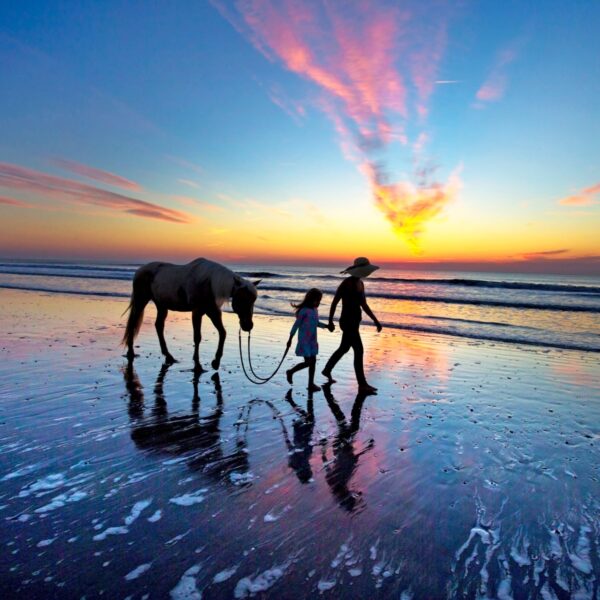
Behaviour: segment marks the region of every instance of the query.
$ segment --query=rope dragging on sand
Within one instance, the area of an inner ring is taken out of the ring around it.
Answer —
[[[242,349],[242,340],[241,329],[239,329],[239,350],[241,363],[244,374],[249,381],[257,385],[261,385],[266,383],[272,379],[278,372],[289,350],[289,347],[286,348],[280,361],[274,372],[268,377],[262,377],[256,374],[252,366],[250,346],[250,333],[248,333],[248,362],[250,371],[254,379],[249,375],[245,367]]]

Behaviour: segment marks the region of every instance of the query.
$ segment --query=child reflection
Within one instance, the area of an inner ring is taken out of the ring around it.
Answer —
[[[227,479],[232,472],[244,473],[249,471],[248,455],[244,439],[237,439],[233,452],[226,454],[223,448],[221,438],[221,420],[223,413],[223,398],[221,385],[218,372],[211,377],[215,389],[216,401],[214,409],[204,417],[200,415],[201,401],[198,390],[200,372],[194,371],[191,413],[183,415],[169,415],[168,405],[164,395],[164,381],[171,364],[163,364],[157,377],[154,388],[154,404],[150,416],[145,417],[143,389],[133,366],[130,362],[124,370],[125,385],[129,399],[129,414],[131,418],[131,438],[138,448],[178,455],[188,455],[187,466],[219,481]]]
[[[321,445],[321,450],[326,480],[332,493],[341,507],[349,512],[353,512],[364,508],[364,501],[362,497],[362,492],[350,488],[350,483],[358,466],[359,458],[374,447],[374,440],[370,439],[364,448],[358,452],[355,448],[355,434],[359,431],[361,414],[365,399],[368,395],[360,392],[356,397],[352,408],[350,424],[348,423],[345,415],[331,392],[330,384],[324,384],[323,391],[327,402],[337,422],[338,432],[331,445],[333,455],[330,459],[327,454],[328,449],[326,439]]]
[[[313,399],[310,394],[308,398],[306,411],[294,402],[291,388],[286,394],[285,399],[292,407],[297,414],[292,424],[293,434],[293,442],[291,442],[286,434],[286,444],[288,448],[288,465],[294,471],[300,482],[304,484],[312,481],[313,475],[310,460],[313,451],[312,438],[315,425]]]

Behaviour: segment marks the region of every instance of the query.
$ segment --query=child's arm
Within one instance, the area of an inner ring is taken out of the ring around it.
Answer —
[[[295,322],[291,329],[287,343],[287,345],[288,349],[291,345],[292,340],[298,329],[303,318],[299,315],[297,315]]]

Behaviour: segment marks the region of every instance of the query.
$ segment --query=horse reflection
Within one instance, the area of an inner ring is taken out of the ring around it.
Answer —
[[[189,455],[186,462],[189,467],[219,481],[229,478],[231,473],[245,473],[249,471],[248,454],[244,440],[237,440],[234,451],[228,454],[223,449],[221,438],[221,420],[223,413],[223,397],[219,375],[215,373],[211,378],[215,389],[216,401],[214,409],[207,416],[200,416],[200,399],[198,388],[200,373],[195,370],[193,376],[193,394],[190,414],[170,416],[164,394],[164,380],[171,365],[163,364],[157,377],[154,388],[154,404],[151,416],[144,420],[144,399],[139,379],[132,365],[128,364],[124,371],[126,389],[129,395],[129,413],[132,418],[131,427],[131,437],[138,448],[162,452],[173,455]]]
[[[285,435],[286,446],[288,447],[288,465],[295,473],[301,483],[308,483],[312,481],[313,475],[310,460],[313,450],[312,438],[315,425],[313,398],[309,394],[306,411],[294,402],[291,388],[286,394],[285,399],[292,407],[297,415],[292,424],[293,434],[293,442],[289,440],[289,436]]]
[[[350,482],[358,466],[359,458],[374,447],[374,440],[370,439],[364,448],[357,452],[354,447],[355,441],[355,434],[359,431],[361,415],[366,395],[361,393],[356,396],[352,409],[350,423],[348,423],[345,415],[333,396],[330,384],[324,384],[323,391],[328,405],[337,421],[338,433],[332,444],[333,457],[329,459],[327,455],[327,442],[321,443],[321,450],[326,480],[332,493],[341,507],[350,512],[364,509],[364,503],[361,492],[349,488]]]

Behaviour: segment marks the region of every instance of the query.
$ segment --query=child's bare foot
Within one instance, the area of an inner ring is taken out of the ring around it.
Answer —
[[[308,386],[308,391],[311,392],[316,392],[321,391],[321,387],[313,383]]]
[[[290,371],[292,370],[287,370],[286,373],[286,377],[289,384],[292,385],[293,383],[293,373]]]
[[[374,394],[377,392],[377,388],[374,387],[366,383],[365,384],[359,385],[359,393],[368,395],[370,394]]]
[[[329,384],[336,383],[336,380],[332,377],[331,372],[328,372],[324,370],[323,369],[322,374],[323,376],[327,378],[328,381],[326,382]]]

